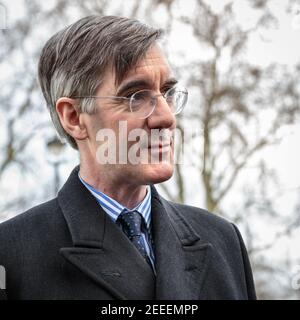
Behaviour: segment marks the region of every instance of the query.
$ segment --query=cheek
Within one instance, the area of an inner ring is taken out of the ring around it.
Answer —
[[[94,139],[95,139],[97,134],[100,129],[110,128],[111,126],[110,121],[107,123],[106,124],[107,121],[104,116],[99,113],[92,115],[89,124],[89,132]]]
[[[101,130],[104,127],[102,122],[98,116],[94,115],[89,119],[89,120],[87,124],[87,130],[89,139],[89,143],[95,147],[92,148],[96,148],[99,143],[98,141],[97,143],[97,135],[101,134]]]
[[[93,123],[93,125],[92,123],[89,129],[89,135],[92,141],[96,141],[97,133],[99,132],[100,128],[100,127],[97,123]]]

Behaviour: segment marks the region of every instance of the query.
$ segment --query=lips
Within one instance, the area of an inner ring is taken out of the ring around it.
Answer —
[[[169,142],[167,142],[156,144],[152,144],[148,146],[148,149],[159,149],[157,150],[168,149],[171,145],[172,144],[169,140]]]

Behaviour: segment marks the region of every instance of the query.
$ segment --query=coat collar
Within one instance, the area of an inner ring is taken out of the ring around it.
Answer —
[[[65,258],[102,287],[109,291],[117,299],[198,299],[200,295],[200,289],[207,268],[209,244],[202,243],[200,238],[179,211],[167,201],[160,197],[154,186],[151,186],[152,199],[151,203],[155,249],[157,278],[156,279],[150,267],[143,259],[129,240],[105,213],[94,198],[81,182],[78,177],[78,167],[76,167],[63,187],[58,194],[58,201],[66,220],[72,239],[73,247],[61,248],[60,252]]]

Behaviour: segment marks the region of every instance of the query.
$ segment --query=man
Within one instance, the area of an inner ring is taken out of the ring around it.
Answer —
[[[60,135],[79,151],[80,165],[75,168],[55,199],[40,205],[0,225],[0,264],[5,267],[7,276],[6,293],[8,299],[256,299],[250,265],[240,233],[234,225],[202,209],[169,202],[158,194],[154,185],[170,178],[173,172],[174,133],[176,126],[175,115],[184,108],[187,98],[187,90],[177,84],[158,42],[161,32],[132,19],[110,16],[90,16],[80,20],[53,36],[44,47],[39,61],[39,81],[55,127]],[[162,134],[151,139],[154,130]]]

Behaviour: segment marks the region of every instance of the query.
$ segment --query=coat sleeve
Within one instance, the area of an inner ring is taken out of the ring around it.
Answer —
[[[251,300],[257,300],[255,288],[252,271],[249,259],[245,245],[241,235],[237,227],[233,224],[233,226],[237,234],[239,241],[242,254],[242,257],[244,265],[245,280],[246,280],[248,295],[248,299]]]

